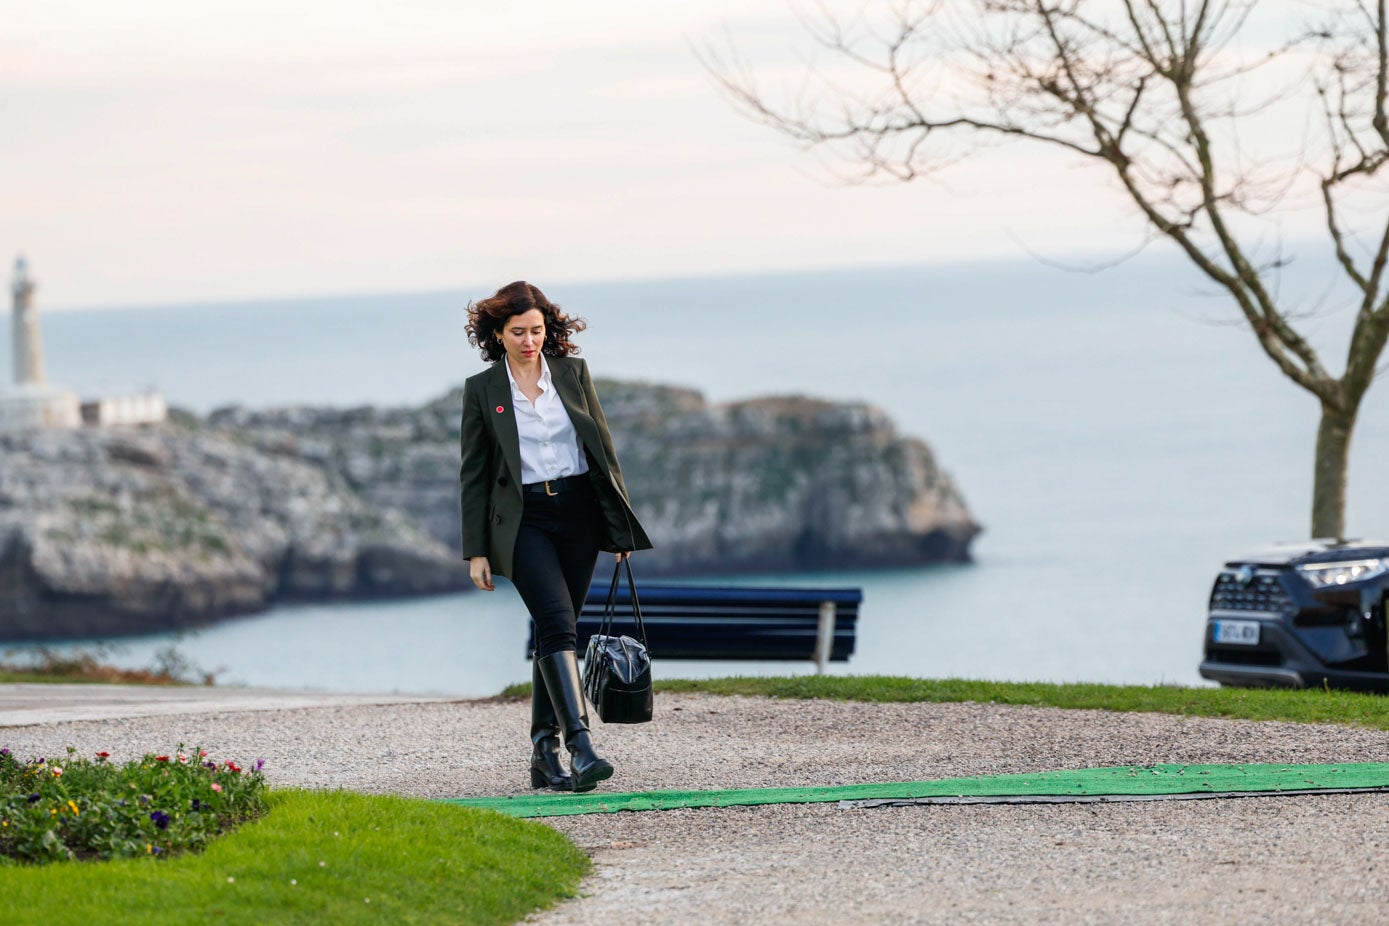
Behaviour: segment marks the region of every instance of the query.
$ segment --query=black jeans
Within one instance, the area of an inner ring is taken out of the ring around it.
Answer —
[[[511,579],[535,623],[536,658],[576,648],[576,620],[588,593],[601,543],[602,513],[594,491],[586,478],[580,478],[575,488],[553,496],[525,492],[524,511],[515,546]]]

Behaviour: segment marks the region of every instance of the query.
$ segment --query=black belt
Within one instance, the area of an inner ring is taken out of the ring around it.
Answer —
[[[551,480],[523,485],[523,494],[553,496],[576,490],[589,483],[587,474],[578,474]]]

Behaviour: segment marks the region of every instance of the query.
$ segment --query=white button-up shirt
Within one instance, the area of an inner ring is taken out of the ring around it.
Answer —
[[[520,390],[505,356],[501,361],[505,367],[510,384],[519,440],[523,484],[531,484],[588,472],[587,461],[579,446],[576,432],[560,397],[554,387],[551,372],[545,357],[541,355],[542,374],[539,381],[540,395],[534,403]]]

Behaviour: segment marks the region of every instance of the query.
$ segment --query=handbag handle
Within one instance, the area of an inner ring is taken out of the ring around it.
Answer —
[[[610,635],[611,627],[615,612],[617,594],[620,577],[620,571],[616,564],[601,616],[598,635]]]
[[[600,622],[599,635],[610,635],[616,610],[617,594],[623,565],[625,565],[633,615],[641,638],[642,646],[648,648],[644,624],[629,558],[624,558],[621,563],[616,564]]]
[[[622,562],[626,569],[629,590],[633,614],[641,637],[641,643],[649,652],[643,618],[629,556],[624,558]]]

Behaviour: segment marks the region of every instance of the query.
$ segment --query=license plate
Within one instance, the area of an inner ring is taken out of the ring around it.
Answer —
[[[1214,622],[1214,641],[1218,643],[1253,645],[1259,643],[1260,631],[1260,623],[1253,621],[1239,621],[1223,620]]]

